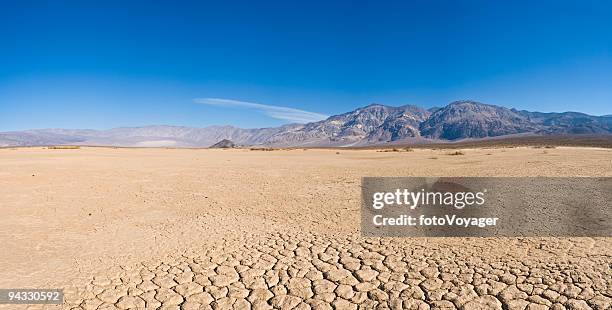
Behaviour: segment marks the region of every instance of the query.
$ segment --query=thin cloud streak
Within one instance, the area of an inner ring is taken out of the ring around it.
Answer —
[[[328,118],[328,115],[286,107],[249,102],[228,99],[216,98],[195,98],[194,102],[202,104],[213,105],[217,106],[238,107],[256,110],[263,112],[266,115],[273,118],[298,123],[306,123],[319,121]]]

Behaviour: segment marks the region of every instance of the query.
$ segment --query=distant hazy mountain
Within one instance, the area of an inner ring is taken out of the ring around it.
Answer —
[[[230,126],[213,126],[201,128],[174,126],[157,125],[153,126],[116,128],[108,130],[78,130],[48,129],[32,130],[16,132],[6,132],[0,133],[0,146],[56,145],[63,144],[118,146],[147,147],[208,147],[224,139],[234,141],[239,144],[250,145],[264,144],[267,138],[276,133],[287,130],[293,127],[303,125],[288,125],[272,128],[250,129],[243,129]]]
[[[612,116],[593,116],[577,112],[549,113],[522,111],[470,101],[456,101],[444,107],[425,109],[410,105],[395,107],[373,104],[343,114],[332,116],[325,120],[306,124],[291,124],[273,128],[243,129],[231,126],[213,126],[201,128],[170,126],[125,127],[106,130],[89,130],[43,129],[0,133],[0,146],[58,145],[65,144],[156,147],[207,147],[225,139],[229,140],[238,145],[303,146],[352,146],[380,144],[392,142],[433,142],[496,137],[511,135],[557,135],[580,134],[612,134]]]

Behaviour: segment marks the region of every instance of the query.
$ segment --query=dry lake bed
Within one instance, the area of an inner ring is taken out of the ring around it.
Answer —
[[[612,176],[612,149],[559,147],[555,148],[516,147],[451,150],[416,149],[411,151],[381,152],[377,150],[321,149],[261,150],[237,149],[144,149],[83,147],[78,149],[34,148],[0,148],[0,288],[64,288],[65,302],[63,306],[3,305],[3,309],[338,309],[612,309],[612,238],[364,238],[360,236],[360,179],[369,176]]]

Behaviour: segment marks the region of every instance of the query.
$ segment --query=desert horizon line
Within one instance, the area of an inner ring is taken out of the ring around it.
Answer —
[[[128,124],[119,126],[107,127],[64,127],[58,126],[16,129],[10,130],[0,129],[2,133],[41,130],[51,130],[55,129],[74,130],[90,130],[101,131],[125,128],[160,127],[180,127],[197,128],[220,127],[230,127],[242,129],[255,129],[276,128],[289,125],[314,123],[326,120],[332,117],[373,106],[377,105],[395,108],[408,106],[412,106],[427,110],[440,109],[455,103],[468,102],[484,105],[499,107],[517,111],[525,111],[539,113],[574,113],[597,117],[612,117],[612,113],[599,115],[576,111],[541,111],[522,109],[501,105],[486,103],[472,99],[463,99],[455,100],[443,105],[426,108],[422,105],[410,103],[406,104],[389,104],[376,102],[372,102],[366,105],[358,106],[352,110],[335,114],[327,115],[320,113],[282,106],[257,103],[253,102],[223,98],[202,98],[193,98],[194,103],[232,107],[242,107],[261,110],[271,118],[284,119],[279,116],[286,112],[290,117],[292,113],[314,116],[315,115],[326,116],[322,119],[304,122],[288,122],[275,126],[244,127],[236,124],[228,123],[222,123],[203,125],[192,125],[171,123]]]

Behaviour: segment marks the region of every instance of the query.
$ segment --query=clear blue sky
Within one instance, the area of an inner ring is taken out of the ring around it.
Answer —
[[[220,1],[216,3],[169,1],[58,1],[5,1],[0,9],[0,131],[34,128],[105,128],[159,124],[198,126],[229,124],[244,127],[274,126],[297,119],[342,113],[373,102],[392,105],[413,104],[427,107],[444,105],[454,100],[469,99],[516,108],[541,111],[578,111],[599,115],[612,113],[612,1],[402,1],[392,2],[370,1]],[[305,116],[295,109],[311,112]],[[216,101],[195,98],[221,98]]]

